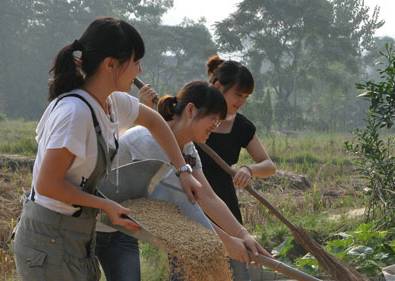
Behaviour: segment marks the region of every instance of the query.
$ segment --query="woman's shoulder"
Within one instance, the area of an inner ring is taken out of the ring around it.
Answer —
[[[91,120],[91,112],[89,106],[82,101],[75,97],[68,97],[66,96],[60,100],[51,102],[46,110],[49,117],[54,120],[60,120],[69,119],[74,120],[79,122],[83,122],[86,120]]]
[[[142,126],[136,126],[129,129],[123,134],[121,136],[119,140],[120,147],[124,151],[128,151],[137,159],[160,159],[166,161],[168,161],[167,157],[165,153],[158,143],[153,137],[148,129]]]
[[[255,130],[256,128],[252,121],[250,120],[244,115],[240,113],[237,113],[235,122],[238,127],[242,127],[243,128]]]
[[[122,92],[116,91],[111,94],[110,97],[112,100],[116,100],[118,102],[124,102],[135,103],[140,101],[135,97],[126,92]]]
[[[119,123],[119,128],[122,130],[130,127],[134,123],[137,118],[139,114],[139,100],[135,97],[125,92],[114,92],[109,97],[111,108],[115,107],[114,108],[114,113],[117,115],[114,117]]]

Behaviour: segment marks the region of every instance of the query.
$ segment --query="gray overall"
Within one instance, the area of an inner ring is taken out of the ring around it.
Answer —
[[[29,281],[100,281],[100,271],[97,259],[94,252],[95,246],[95,230],[97,209],[85,207],[72,216],[64,215],[53,211],[34,203],[34,187],[32,195],[24,204],[21,217],[16,232],[14,244],[14,250],[18,280]],[[82,97],[73,94],[68,96],[76,96],[84,101],[90,108],[95,127],[97,138],[98,153],[96,165],[93,172],[89,177],[83,190],[94,195],[98,182],[102,179],[110,165],[112,155],[107,151],[107,147],[96,118],[91,107]]]

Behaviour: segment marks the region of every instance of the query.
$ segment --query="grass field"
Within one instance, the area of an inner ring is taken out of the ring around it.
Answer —
[[[34,133],[37,122],[30,121],[30,122],[25,121],[21,120],[14,120],[10,121],[6,121],[0,122],[0,154],[17,154],[29,156],[34,156],[36,149],[36,143],[34,139],[35,135]]]
[[[304,190],[293,188],[288,182],[258,181],[255,186],[291,221],[306,228],[318,241],[324,242],[335,233],[350,231],[356,228],[364,220],[363,215],[364,200],[363,193],[363,182],[355,172],[350,158],[344,149],[344,142],[352,137],[347,134],[303,132],[291,136],[275,133],[268,136],[262,136],[262,140],[269,153],[279,169],[305,175],[311,184],[310,188]],[[15,201],[22,191],[30,186],[31,172],[26,170],[12,172],[3,167],[0,171],[0,203],[0,280],[11,280],[13,265],[11,255],[5,244],[6,234],[15,223],[17,211],[10,212],[10,206],[18,205]],[[240,198],[242,211],[247,228],[254,233],[264,246],[271,250],[281,251],[281,245],[289,242],[290,236],[285,226],[281,224],[244,192],[240,192]],[[6,121],[0,123],[0,154],[19,154],[34,157],[35,149],[34,134],[35,122]],[[168,270],[166,255],[144,243],[141,247],[143,281],[164,280]],[[287,249],[287,257],[282,259],[293,264],[296,257],[304,256],[304,251],[295,246]],[[249,157],[243,153],[239,164],[250,162]]]

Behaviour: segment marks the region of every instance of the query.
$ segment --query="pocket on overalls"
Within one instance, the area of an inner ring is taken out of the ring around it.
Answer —
[[[14,244],[14,250],[16,265],[18,279],[19,278],[24,281],[26,280],[33,281],[40,281],[45,280],[45,273],[43,267],[45,262],[47,258],[47,254],[44,252],[18,244]]]
[[[24,229],[19,228],[16,234],[13,248],[16,261],[17,273],[23,280],[35,281],[36,280],[63,280],[61,279],[57,279],[58,276],[62,276],[63,270],[63,248],[62,241],[59,239],[43,235]]]

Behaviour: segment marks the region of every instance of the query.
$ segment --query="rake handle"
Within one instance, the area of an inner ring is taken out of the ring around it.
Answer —
[[[262,255],[260,255],[256,256],[251,253],[253,252],[248,251],[251,260],[260,265],[262,265],[282,274],[288,277],[301,281],[322,281],[322,280],[305,273],[297,269],[293,268],[288,265],[284,263],[269,257]]]

